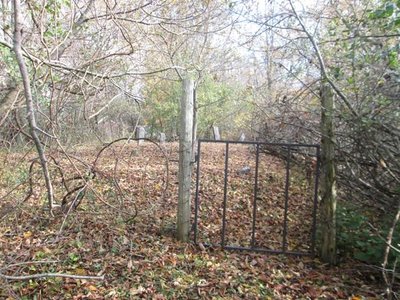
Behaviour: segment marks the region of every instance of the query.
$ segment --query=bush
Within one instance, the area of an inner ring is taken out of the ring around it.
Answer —
[[[372,223],[367,216],[367,213],[349,205],[339,204],[337,212],[337,245],[340,257],[350,257],[367,263],[379,265],[382,263],[385,246],[385,240],[390,224],[391,218],[387,217],[383,218],[379,218],[380,227],[374,225],[377,229],[373,228],[370,224]],[[392,245],[396,247],[400,242],[400,235],[399,230],[395,230]],[[396,253],[392,249],[389,261],[393,263],[396,256],[400,262],[400,253]]]

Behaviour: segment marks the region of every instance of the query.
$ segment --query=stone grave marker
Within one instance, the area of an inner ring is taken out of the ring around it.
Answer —
[[[213,129],[214,140],[221,140],[219,129],[217,126],[214,126],[212,127]]]
[[[145,133],[146,135],[145,128],[142,126],[137,126],[136,129],[136,138],[141,140],[138,140],[138,145],[140,145],[144,142],[143,138],[145,138]]]
[[[166,141],[166,134],[162,132],[160,133],[159,134],[159,142],[161,143],[165,143]]]

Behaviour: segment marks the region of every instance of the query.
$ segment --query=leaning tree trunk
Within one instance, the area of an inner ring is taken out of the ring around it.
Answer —
[[[18,64],[23,83],[25,99],[26,99],[27,115],[31,136],[35,144],[38,153],[46,184],[49,208],[51,214],[54,204],[54,195],[47,162],[43,147],[37,133],[37,127],[34,108],[29,76],[22,52],[22,27],[20,10],[21,6],[20,0],[13,0],[14,12],[14,22],[15,26],[14,31],[14,50]]]
[[[321,85],[321,133],[322,137],[321,142],[321,176],[321,203],[320,208],[321,244],[320,253],[321,259],[325,262],[333,265],[336,264],[336,180],[334,156],[335,145],[334,124],[334,98],[331,86],[324,80]]]

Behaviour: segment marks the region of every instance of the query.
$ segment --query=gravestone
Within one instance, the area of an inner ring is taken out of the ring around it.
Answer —
[[[138,140],[138,145],[141,145],[143,142],[144,141],[143,138],[145,138],[145,133],[146,135],[145,128],[141,126],[137,126],[136,129],[136,138],[140,140]]]
[[[166,141],[166,137],[165,133],[161,132],[160,134],[159,132],[159,142],[161,143],[165,143]]]
[[[245,141],[246,138],[244,133],[241,133],[240,138],[239,136],[239,141]]]
[[[217,126],[214,126],[212,127],[213,129],[214,140],[218,140],[217,141],[221,139],[219,129]]]
[[[236,173],[239,175],[246,175],[250,174],[251,170],[251,167],[249,166],[245,166],[242,168],[237,170]]]
[[[147,125],[145,126],[143,126],[145,133],[144,138],[151,139],[153,136],[152,137],[153,133],[152,135],[153,130],[152,132],[152,127]]]

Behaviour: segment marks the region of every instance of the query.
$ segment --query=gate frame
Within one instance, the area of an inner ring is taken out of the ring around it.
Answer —
[[[318,190],[320,171],[320,144],[314,144],[275,143],[252,141],[217,140],[202,139],[197,140],[197,151],[196,160],[197,164],[196,173],[195,196],[194,228],[194,243],[198,245],[198,229],[199,207],[200,164],[201,158],[201,143],[214,143],[225,144],[225,157],[224,180],[223,210],[220,247],[225,250],[229,250],[248,251],[265,253],[315,257],[315,252],[317,217],[318,197]],[[260,145],[265,145],[286,148],[287,152],[286,167],[285,194],[282,247],[280,250],[270,249],[255,247],[255,231],[257,204],[258,182],[258,171],[259,165]],[[228,174],[229,150],[229,144],[233,144],[256,145],[256,160],[254,184],[251,243],[251,247],[235,246],[230,246],[225,244],[226,214],[227,196]],[[312,220],[312,226],[310,252],[300,251],[287,251],[287,244],[288,211],[289,201],[290,171],[291,149],[296,147],[307,148],[315,148],[316,152],[316,160],[314,184]],[[217,247],[217,244],[202,244],[207,247]]]

